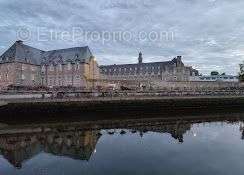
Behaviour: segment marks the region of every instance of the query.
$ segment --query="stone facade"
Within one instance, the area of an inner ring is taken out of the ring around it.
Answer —
[[[41,75],[42,73],[41,80],[42,84],[49,87],[63,87],[67,86],[78,87],[84,87],[82,88],[91,87],[92,85],[92,81],[98,79],[99,79],[99,72],[98,65],[94,58],[93,57],[83,62],[78,61],[76,62],[68,62],[67,64],[61,63],[57,63],[43,64],[41,67]]]
[[[155,89],[159,89],[168,91],[173,90],[177,90],[181,91],[188,90],[192,91],[199,90],[212,90],[231,89],[243,89],[244,85],[238,82],[232,82],[214,81],[195,81],[177,82],[167,82],[159,81],[155,81],[152,83],[155,88]]]
[[[99,78],[99,70],[98,65],[95,58],[90,51],[89,47],[79,47],[64,49],[48,51],[43,51],[26,45],[21,41],[16,41],[4,54],[0,56],[0,87],[6,87],[10,85],[17,86],[22,86],[35,87],[39,86],[54,87],[60,87],[69,86],[87,88],[91,87],[94,81]]]
[[[0,87],[12,85],[21,86],[40,86],[40,67],[37,65],[23,63],[17,62],[11,62],[7,63],[4,63],[0,64]]]
[[[190,81],[196,81],[203,82],[201,81],[208,82],[239,82],[239,78],[238,76],[228,75],[205,75],[203,76],[198,76],[192,77],[191,76]]]
[[[100,66],[101,72],[101,73],[105,78],[113,80],[113,79],[132,80],[130,79],[141,80],[150,80],[171,81],[189,81],[190,77],[192,76],[196,76],[199,74],[198,71],[190,67],[185,66],[181,59],[181,56],[178,56],[170,61],[162,62],[155,62],[143,63],[142,53],[139,53],[138,62],[137,64],[133,64],[109,65]]]

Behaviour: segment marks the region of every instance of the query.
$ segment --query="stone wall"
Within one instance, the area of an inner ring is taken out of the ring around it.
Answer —
[[[224,89],[228,88],[230,89],[237,88],[243,88],[244,86],[244,84],[243,83],[235,82],[192,82],[188,81],[182,82],[170,82],[158,81],[154,81],[153,83],[152,81],[152,86],[157,89],[166,89],[171,90],[175,89],[180,90],[190,90],[207,89]]]

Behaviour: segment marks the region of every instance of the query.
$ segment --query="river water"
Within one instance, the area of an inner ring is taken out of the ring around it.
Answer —
[[[49,123],[34,125],[29,125],[3,126],[0,131],[0,175],[79,175],[83,174],[92,175],[106,175],[110,174],[115,175],[133,174],[154,175],[197,174],[230,175],[228,174],[242,175],[244,171],[244,118],[239,114],[237,118],[229,114],[229,117],[212,117],[174,118],[166,118],[135,120],[115,120],[91,122],[63,123]]]

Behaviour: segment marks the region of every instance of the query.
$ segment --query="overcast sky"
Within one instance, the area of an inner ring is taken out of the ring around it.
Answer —
[[[0,53],[3,53],[15,40],[22,39],[27,44],[43,50],[48,50],[78,46],[88,45],[101,64],[133,63],[137,61],[138,52],[143,51],[144,62],[155,61],[165,61],[171,59],[177,55],[182,55],[184,63],[200,70],[201,73],[207,74],[212,70],[234,74],[238,72],[238,64],[244,60],[244,0],[83,0],[79,1],[75,0],[0,0]]]

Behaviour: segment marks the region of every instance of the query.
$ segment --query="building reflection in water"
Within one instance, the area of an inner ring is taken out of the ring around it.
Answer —
[[[105,129],[109,135],[114,135],[118,130],[118,134],[139,134],[142,138],[145,132],[168,133],[181,144],[184,140],[183,137],[185,133],[191,129],[193,123],[209,122],[209,120],[185,120],[169,119],[148,119],[146,120],[123,120],[125,121],[118,120],[90,122],[69,123],[57,124],[45,124],[34,127],[35,126],[25,126],[7,127],[0,129],[0,152],[11,164],[17,168],[21,168],[24,161],[28,160],[40,153],[43,152],[49,153],[53,155],[69,157],[69,158],[89,161],[90,157],[95,150],[97,142],[102,135],[100,131]],[[239,126],[242,133],[242,139],[244,139],[244,127]]]
[[[177,122],[169,123],[162,123],[158,124],[156,122],[155,125],[149,125],[133,127],[132,133],[138,131],[139,131],[141,137],[143,137],[144,133],[148,132],[148,131],[152,132],[163,133],[168,133],[175,139],[179,141],[179,143],[183,143],[183,136],[187,131],[191,129],[191,126],[192,124],[188,122],[181,122],[175,121]]]
[[[244,140],[244,126],[242,125],[240,125],[240,130],[242,133],[241,139]]]
[[[13,165],[17,168],[21,168],[23,162],[44,151],[44,152],[59,156],[64,156],[69,157],[75,159],[85,160],[89,160],[95,148],[97,142],[100,136],[99,131],[95,130],[94,131],[90,130],[91,131],[69,131],[51,132],[29,133],[14,134],[0,135],[0,145],[1,153],[4,157],[6,159]]]

